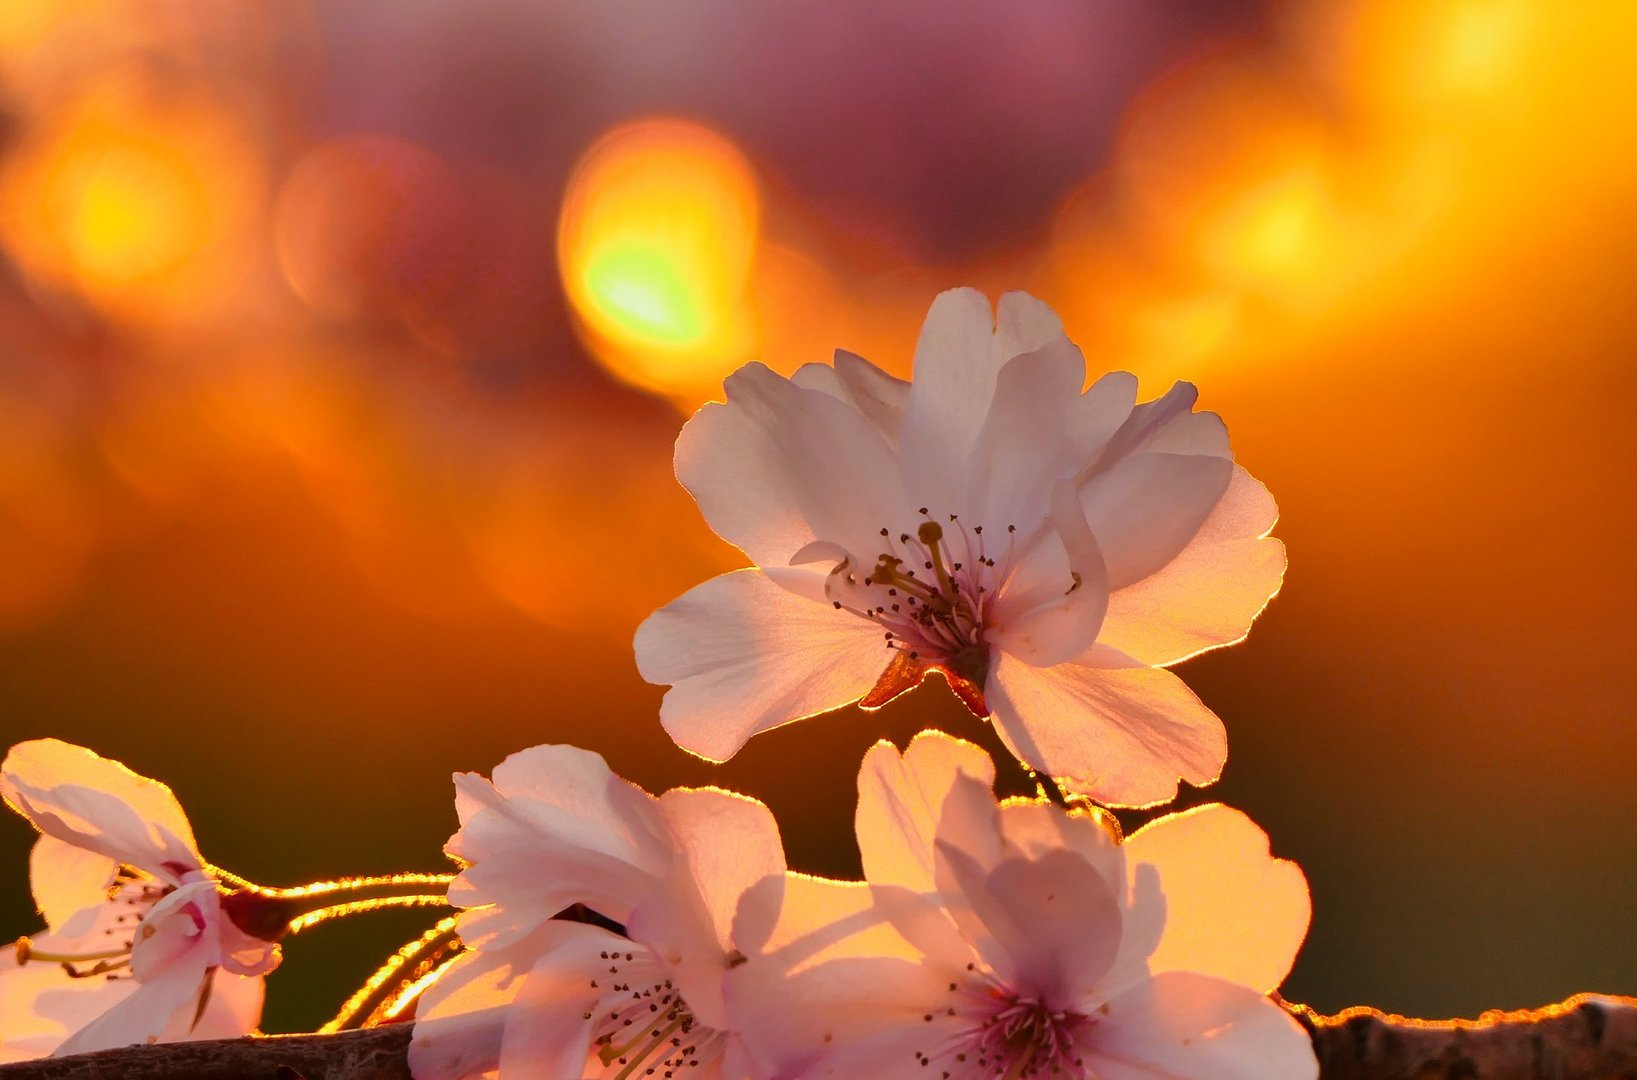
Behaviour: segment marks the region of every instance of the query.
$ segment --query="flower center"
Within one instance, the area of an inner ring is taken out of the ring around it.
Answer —
[[[957,695],[980,717],[988,714],[981,690],[988,674],[989,650],[984,633],[997,584],[1003,581],[1010,567],[1015,526],[1008,526],[1008,544],[999,563],[987,551],[983,525],[969,528],[951,514],[948,528],[929,517],[912,533],[880,529],[884,545],[871,572],[861,578],[846,559],[831,572],[825,591],[836,608],[849,610],[882,626],[887,647],[896,654],[880,682],[860,703],[867,708],[877,707],[919,683],[928,671],[941,671]]]
[[[977,990],[975,1003],[971,989],[959,990],[956,983],[950,983],[951,991],[967,997],[968,1007],[951,1009],[948,1014],[961,1016],[968,1024],[937,1052],[916,1054],[919,1065],[940,1064],[940,1076],[949,1080],[978,1080],[982,1078],[1071,1077],[1094,1080],[1084,1063],[1078,1044],[1094,1023],[1090,1017],[1070,1009],[1052,1009],[1037,998],[1008,992],[996,985]],[[931,1023],[936,1017],[929,1013],[925,1019]]]
[[[725,1036],[698,1023],[676,988],[651,955],[644,953],[604,951],[599,956],[608,963],[607,978],[593,979],[589,985],[604,995],[597,1005],[583,1014],[584,1019],[595,1022],[593,1044],[601,1064],[612,1071],[610,1080],[625,1080],[634,1075],[679,1076],[683,1068],[696,1067],[719,1056]]]

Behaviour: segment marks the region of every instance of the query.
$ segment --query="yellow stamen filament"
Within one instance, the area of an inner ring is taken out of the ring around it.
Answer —
[[[686,1017],[680,1015],[661,1031],[657,1032],[640,1053],[632,1057],[629,1063],[614,1076],[613,1080],[627,1080],[650,1056],[658,1048],[677,1030],[682,1026]],[[623,1051],[610,1053],[606,1048],[600,1055],[605,1065],[623,1055]]]
[[[319,923],[332,919],[392,907],[447,906],[447,897],[442,894],[410,894],[379,897],[352,901],[316,909],[295,917],[288,924],[288,933],[297,934]]]
[[[43,951],[35,948],[28,937],[18,939],[15,945],[17,962],[20,966],[34,960],[46,962],[67,964],[116,959],[128,956],[131,950],[127,947],[112,950],[74,954]]]

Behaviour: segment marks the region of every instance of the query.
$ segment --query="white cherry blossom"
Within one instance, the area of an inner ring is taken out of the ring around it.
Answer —
[[[241,930],[232,918],[234,891],[219,884],[196,848],[188,821],[168,788],[78,746],[46,738],[13,746],[0,769],[0,796],[42,832],[30,856],[31,886],[48,931],[21,940],[0,959],[0,1061],[111,1048],[135,1043],[238,1036],[254,1030],[260,1018],[264,974],[279,962],[278,946]]]
[[[656,798],[612,773],[599,754],[552,744],[515,753],[494,770],[492,782],[473,774],[456,775],[459,829],[446,849],[466,867],[450,888],[450,899],[464,909],[457,927],[468,948],[422,997],[409,1057],[417,1080],[491,1076],[553,1080],[660,1075],[739,1080],[750,1076],[741,1043],[723,1003],[722,979],[741,959],[731,941],[731,921],[740,895],[758,880],[786,869],[777,825],[761,802],[717,789],[675,789]],[[625,928],[625,937],[597,925],[552,918],[577,902]]]
[[[1047,306],[1019,292],[1001,297],[997,319],[981,293],[957,288],[934,300],[916,349],[912,384],[893,378],[857,356],[838,351],[834,366],[809,364],[788,380],[755,363],[726,380],[726,403],[705,406],[682,428],[675,469],[715,532],[744,551],[756,566],[708,580],[648,617],[634,638],[639,671],[651,682],[668,685],[661,721],[680,746],[709,760],[726,760],[756,733],[852,702],[876,708],[936,670],[975,714],[992,717],[1009,749],[1023,762],[1106,804],[1151,805],[1173,798],[1179,777],[1199,786],[1217,778],[1227,755],[1221,722],[1167,667],[1202,651],[1240,640],[1282,582],[1283,546],[1269,536],[1277,511],[1266,489],[1235,463],[1219,417],[1194,411],[1195,389],[1180,383],[1157,400],[1138,405],[1133,375],[1107,374],[1085,389],[1085,362]]]
[[[937,733],[922,733],[902,756],[887,742],[872,748],[861,771],[857,831],[868,887],[774,878],[746,892],[735,933],[750,961],[729,976],[728,995],[754,1057],[772,1076],[876,1079],[921,1075],[958,1079],[1056,1077],[1081,1080],[1313,1080],[1318,1068],[1308,1037],[1292,1017],[1266,996],[1286,974],[1307,928],[1310,910],[1305,878],[1294,864],[1270,857],[1266,835],[1239,812],[1215,804],[1160,818],[1119,844],[1093,819],[1040,801],[993,799],[991,761],[976,747]]]

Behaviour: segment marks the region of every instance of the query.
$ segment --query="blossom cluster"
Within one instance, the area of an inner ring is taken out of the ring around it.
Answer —
[[[659,719],[679,745],[708,760],[727,760],[755,734],[850,703],[876,709],[936,672],[1036,781],[1034,796],[997,798],[995,761],[975,744],[937,731],[867,749],[859,773],[855,828],[863,880],[833,881],[790,869],[773,814],[757,799],[712,787],[648,794],[588,750],[548,743],[511,755],[490,774],[454,777],[458,829],[444,848],[459,872],[333,885],[391,893],[311,911],[301,903],[330,887],[269,891],[205,863],[170,790],[80,748],[47,739],[15,746],[0,768],[0,795],[40,830],[30,870],[45,929],[0,960],[0,1059],[252,1032],[280,938],[315,919],[390,904],[452,904],[451,946],[397,970],[399,997],[359,1022],[415,1017],[409,1064],[419,1080],[690,1076],[733,1080],[917,1076],[1301,1080],[1318,1074],[1308,1036],[1271,994],[1289,970],[1309,924],[1307,881],[1244,814],[1216,803],[1158,817],[1125,838],[1107,807],[1152,807],[1217,778],[1227,757],[1223,724],[1168,668],[1201,651],[1239,641],[1279,586],[1285,566],[1271,496],[1233,458],[1223,425],[1185,384],[1140,405],[1134,377],[1111,373],[1086,386],[1086,364],[1046,305],[1016,292],[999,302],[960,288],[933,302],[907,383],[847,352],[785,378],[752,363],[681,430],[676,471],[714,530],[754,564],[698,585],[645,620],[633,642],[641,675],[667,686]]]

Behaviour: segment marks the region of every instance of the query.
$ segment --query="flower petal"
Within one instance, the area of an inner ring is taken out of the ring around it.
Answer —
[[[1110,805],[1149,806],[1175,797],[1178,776],[1199,787],[1216,779],[1226,759],[1226,736],[1219,719],[1170,671],[1144,667],[1094,668],[1071,662],[1038,669],[1004,653],[996,663],[987,688],[997,729],[1014,755],[1099,802]]]
[[[498,1069],[507,1015],[522,986],[523,978],[539,954],[532,940],[529,946],[496,951],[474,950],[465,952],[452,961],[420,998],[407,1060],[415,1080],[458,1080],[491,1075]],[[554,925],[545,929],[555,934]]]
[[[695,1016],[708,1028],[720,1030],[728,1026],[722,1003],[722,979],[729,969],[734,920],[741,896],[761,879],[785,874],[785,862],[777,825],[768,809],[755,799],[716,789],[675,789],[660,796],[660,809],[677,844],[679,859],[654,892],[635,908],[625,926],[629,936],[660,955]]]
[[[807,389],[819,390],[852,405],[876,426],[891,447],[896,448],[903,417],[910,396],[910,382],[893,377],[863,358],[845,350],[837,349],[834,355],[834,365],[814,364],[803,365],[790,377],[793,383]]]
[[[1062,479],[1052,490],[1050,516],[1052,533],[1032,546],[996,598],[987,637],[992,646],[1036,666],[1052,666],[1077,656],[1096,643],[1109,600],[1108,573],[1098,541],[1089,528],[1071,482]],[[1053,544],[1061,546],[1060,557]]]
[[[58,964],[39,961],[18,965],[15,950],[0,948],[0,1064],[43,1057],[52,1054],[67,1038],[125,999],[138,987],[134,980],[75,979]],[[57,944],[49,935],[36,935],[31,941],[42,950]]]
[[[1293,1017],[1267,998],[1242,986],[1199,974],[1173,971],[1162,974],[1111,1000],[1095,1030],[1087,1062],[1091,1073],[1107,1080],[1277,1080],[1315,1080],[1319,1067],[1309,1037]]]
[[[783,566],[800,547],[817,538],[840,543],[864,563],[874,554],[874,537],[880,528],[904,513],[908,502],[899,485],[891,450],[878,428],[852,405],[823,391],[803,389],[759,364],[748,364],[726,380],[727,405],[706,405],[684,427],[677,441],[675,464],[678,478],[694,497],[711,528],[763,567]]]
[[[219,969],[212,976],[211,988],[205,1010],[185,1036],[188,1040],[197,1040],[240,1037],[255,1032],[260,1022],[265,994],[265,980],[258,976],[235,975]]]
[[[1034,351],[1063,336],[1061,324],[1046,305],[1023,293],[1008,293],[1000,299],[998,323],[985,296],[972,288],[949,289],[935,298],[922,329],[914,358],[914,377],[901,431],[901,468],[905,489],[918,504],[931,505],[936,513],[967,514],[966,487],[962,473],[991,405],[1002,364],[1016,356]]]
[[[868,751],[861,766],[855,828],[866,879],[874,886],[898,885],[919,892],[931,892],[936,886],[934,843],[944,828],[944,838],[962,847],[978,851],[995,849],[991,836],[985,849],[984,826],[993,816],[994,763],[980,747],[935,731],[924,731],[914,737],[901,756],[894,744],[882,740]],[[975,803],[965,791],[955,804],[949,802],[958,778],[966,775],[979,783]]]
[[[38,909],[50,928],[65,935],[74,936],[85,931],[107,900],[108,892],[119,866],[118,860],[43,833],[36,841],[30,853],[30,885]]]
[[[1142,867],[1151,865],[1158,873],[1164,904],[1131,911],[1127,916],[1134,937],[1143,937],[1142,921],[1159,921],[1158,947],[1147,959],[1150,971],[1185,970],[1218,977],[1264,993],[1274,991],[1288,972],[1306,934],[1312,910],[1306,879],[1297,864],[1271,856],[1267,834],[1243,813],[1217,803],[1155,819],[1131,836],[1123,846],[1133,890]]]
[[[648,682],[672,685],[661,706],[661,723],[679,746],[711,761],[727,761],[754,734],[853,702],[868,692],[892,658],[875,624],[786,590],[763,573],[748,570],[726,574],[703,583],[648,617],[635,632],[637,668]]]
[[[13,745],[0,769],[0,795],[43,832],[63,841],[138,868],[173,884],[183,873],[202,867],[189,823],[169,788],[83,748],[51,738]]]
[[[1112,966],[1120,943],[1122,917],[1115,884],[1105,880],[1094,866],[1074,852],[1065,849],[1049,852],[1035,859],[1017,857],[1005,859],[987,873],[973,858],[942,842],[938,849],[950,872],[942,892],[956,921],[1009,991],[1035,997],[1054,1011],[1072,1007]]]
[[[1230,459],[1205,455],[1146,452],[1127,457],[1093,477],[1081,488],[1081,503],[1107,565],[1109,587],[1117,590],[1160,571],[1192,542],[1226,490],[1234,468]]]
[[[597,927],[563,922],[553,940],[524,978],[518,994],[508,1007],[499,1063],[501,1077],[573,1078],[598,1075],[586,1069],[591,1051],[594,1021],[584,1015],[603,998],[606,991],[597,986],[597,975],[606,969],[609,949],[629,950],[631,943]]]
[[[1235,466],[1228,488],[1196,535],[1170,563],[1151,575],[1112,593],[1100,640],[1148,664],[1166,667],[1214,647],[1232,644],[1245,637],[1252,622],[1280,589],[1286,564],[1283,543],[1268,536],[1277,518],[1277,509],[1266,488],[1241,467]]]
[[[600,755],[565,745],[540,745],[512,755],[495,768],[493,783],[471,773],[455,776],[462,826],[445,847],[447,852],[469,864],[452,885],[449,894],[453,904],[475,909],[462,916],[461,935],[470,943],[493,949],[514,941],[571,904],[582,901],[615,921],[622,920],[672,862],[670,843],[652,796],[612,773]]]

